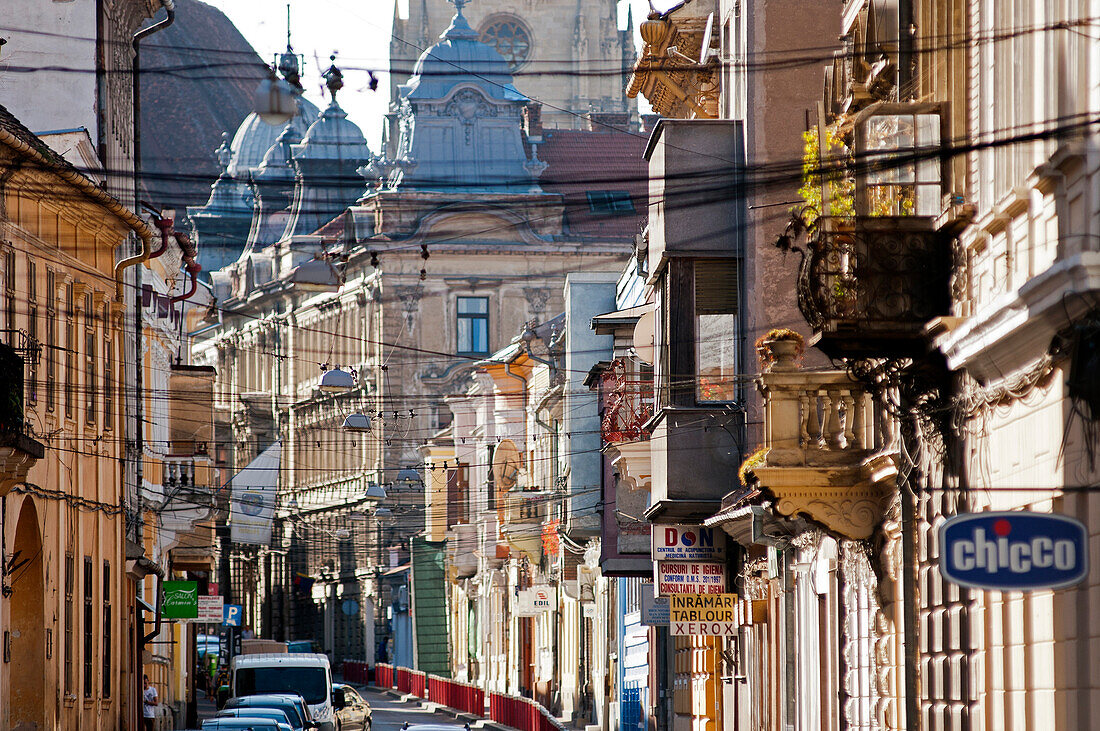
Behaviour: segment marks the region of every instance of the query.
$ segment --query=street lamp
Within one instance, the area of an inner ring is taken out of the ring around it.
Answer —
[[[371,428],[370,416],[360,413],[354,413],[346,416],[342,426],[343,430],[348,432],[359,433],[370,432]]]
[[[262,80],[255,91],[255,111],[264,122],[273,126],[281,126],[289,122],[296,112],[296,95],[290,84],[286,81],[277,77],[274,70],[269,68],[268,77]]]
[[[387,497],[387,492],[382,486],[375,483],[370,483],[368,486],[364,496],[366,500],[375,501],[385,500]],[[378,508],[375,512],[376,517],[381,510],[389,510],[385,508]]]
[[[340,393],[352,390],[355,386],[355,380],[352,374],[339,368],[329,370],[324,370],[318,387],[321,391],[329,393]],[[369,429],[369,417],[363,417],[367,419],[367,426]],[[349,427],[346,419],[345,421],[345,428]],[[354,414],[351,416],[364,416]]]

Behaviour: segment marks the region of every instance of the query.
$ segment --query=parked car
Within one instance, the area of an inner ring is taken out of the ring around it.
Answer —
[[[319,725],[313,721],[307,704],[302,696],[293,694],[262,694],[230,698],[224,707],[228,709],[268,708],[281,710],[286,714],[292,727],[297,731],[316,729]]]
[[[328,656],[317,654],[264,654],[238,655],[231,659],[230,697],[234,698],[262,694],[296,694],[302,696],[308,706],[311,719],[316,722],[320,731],[335,731],[335,718],[331,696],[332,678]]]
[[[332,688],[333,704],[337,721],[337,731],[368,731],[372,728],[371,708],[368,702],[351,686],[344,684],[334,684]]]
[[[273,719],[259,718],[214,718],[204,720],[201,727],[202,731],[286,731],[290,728],[285,724],[280,724]]]
[[[216,714],[215,718],[266,718],[271,719],[283,724],[292,731],[296,731],[294,726],[284,710],[274,708],[257,706],[240,708],[224,709]]]

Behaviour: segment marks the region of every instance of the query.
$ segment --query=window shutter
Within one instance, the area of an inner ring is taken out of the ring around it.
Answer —
[[[735,259],[715,260],[697,261],[695,267],[695,309],[697,315],[720,314],[734,314],[738,312],[739,298],[739,260]]]

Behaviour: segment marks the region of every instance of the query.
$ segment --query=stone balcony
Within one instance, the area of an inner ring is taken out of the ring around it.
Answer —
[[[542,535],[543,524],[547,516],[550,493],[543,491],[514,489],[503,493],[503,520],[501,526],[501,534],[510,547],[527,555],[534,564],[541,561],[543,552]]]
[[[865,385],[853,380],[846,371],[801,371],[790,355],[784,355],[761,377],[759,384],[765,402],[764,431],[765,456],[751,471],[761,487],[775,498],[775,510],[789,517],[801,515],[817,522],[836,535],[853,539],[869,539],[882,519],[896,483],[899,439],[896,421],[875,401]]]
[[[32,466],[45,456],[45,446],[19,431],[10,431],[0,430],[0,496],[6,495],[15,485],[24,481]]]

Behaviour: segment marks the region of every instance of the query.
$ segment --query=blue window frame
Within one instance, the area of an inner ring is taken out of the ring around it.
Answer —
[[[487,355],[489,351],[488,297],[458,297],[457,304],[457,352],[462,355]]]

